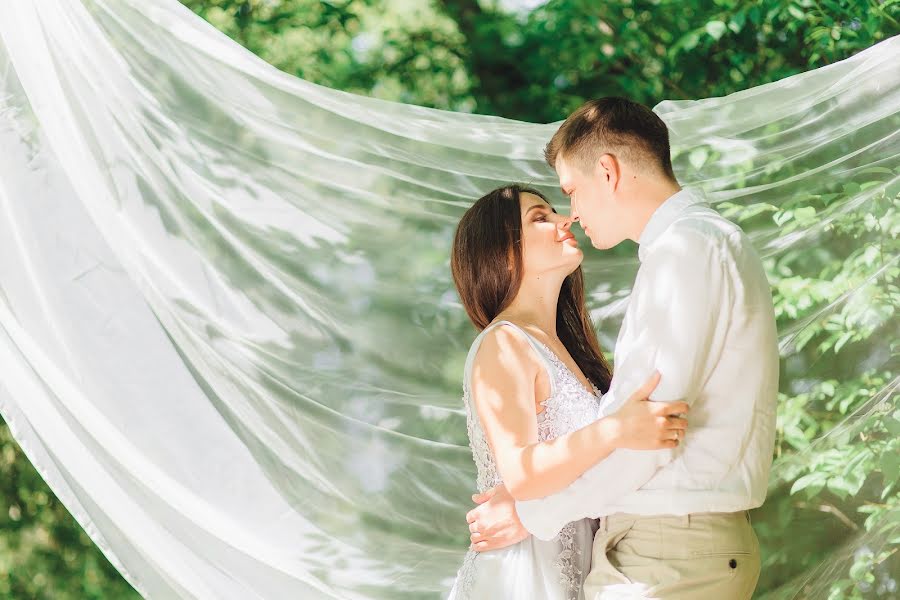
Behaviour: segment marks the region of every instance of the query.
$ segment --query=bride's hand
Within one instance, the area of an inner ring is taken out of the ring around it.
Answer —
[[[482,494],[473,495],[473,501],[480,505],[467,513],[467,520],[470,532],[471,549],[480,552],[499,549],[512,545],[528,537],[530,533],[524,528],[519,519],[515,507],[515,501],[504,485],[500,484],[488,490]]]
[[[615,422],[615,438],[617,447],[639,450],[649,450],[677,447],[684,436],[687,425],[687,419],[676,415],[686,414],[690,406],[685,402],[656,402],[649,399],[650,394],[654,391],[660,380],[660,375],[657,371],[647,382],[632,394],[620,409],[608,417]]]

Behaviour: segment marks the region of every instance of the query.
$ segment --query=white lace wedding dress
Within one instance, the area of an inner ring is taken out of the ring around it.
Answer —
[[[590,569],[593,535],[596,530],[596,520],[584,519],[567,524],[554,540],[544,541],[531,536],[512,546],[498,550],[483,552],[467,551],[448,600],[583,600],[582,583]],[[464,371],[463,398],[467,416],[468,435],[477,469],[477,490],[482,492],[502,482],[473,404],[469,384],[471,366],[484,335],[495,326],[508,325],[524,336],[540,357],[550,377],[552,395],[542,402],[544,410],[537,415],[539,440],[545,441],[580,428],[595,420],[601,394],[594,385],[594,393],[589,392],[578,379],[550,348],[511,322],[500,321],[490,325],[474,340],[468,354]]]

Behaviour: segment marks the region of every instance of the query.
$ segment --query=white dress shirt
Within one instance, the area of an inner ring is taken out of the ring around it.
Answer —
[[[639,238],[639,257],[641,262],[614,352],[614,375],[609,392],[602,399],[599,416],[611,414],[657,369],[662,380],[650,399],[661,401],[685,400],[690,406],[686,436],[677,448],[648,451],[618,449],[563,490],[544,498],[515,503],[522,524],[539,539],[552,539],[566,523],[585,517],[598,517],[618,512],[645,515],[681,515],[700,512],[733,512],[760,506],[765,498],[774,446],[779,368],[778,345],[770,287],[760,259],[743,231],[708,206],[701,191],[685,187],[665,201],[654,213]]]

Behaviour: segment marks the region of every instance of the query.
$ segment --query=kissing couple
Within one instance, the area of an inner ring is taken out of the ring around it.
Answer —
[[[571,205],[568,217],[557,212],[539,191],[520,185],[503,186],[478,199],[462,216],[454,238],[451,261],[453,279],[468,316],[479,331],[465,362],[463,389],[469,439],[477,469],[476,507],[466,515],[472,540],[449,596],[451,600],[606,600],[628,598],[671,600],[744,600],[752,597],[760,572],[759,546],[747,511],[764,503],[774,447],[779,358],[772,296],[762,263],[745,232],[713,210],[700,189],[680,186],[673,172],[667,126],[652,110],[627,98],[609,97],[587,102],[565,120],[543,151]],[[627,239],[637,242],[640,263],[614,350],[613,370],[604,358],[585,305],[581,250],[570,228],[578,221],[594,248],[604,251]]]

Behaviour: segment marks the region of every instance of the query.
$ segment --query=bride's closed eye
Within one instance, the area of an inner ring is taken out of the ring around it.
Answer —
[[[547,221],[548,213],[546,212],[542,212],[538,214],[538,216],[533,220],[536,222],[545,222]],[[554,211],[553,209],[552,213],[556,213],[555,209]]]

